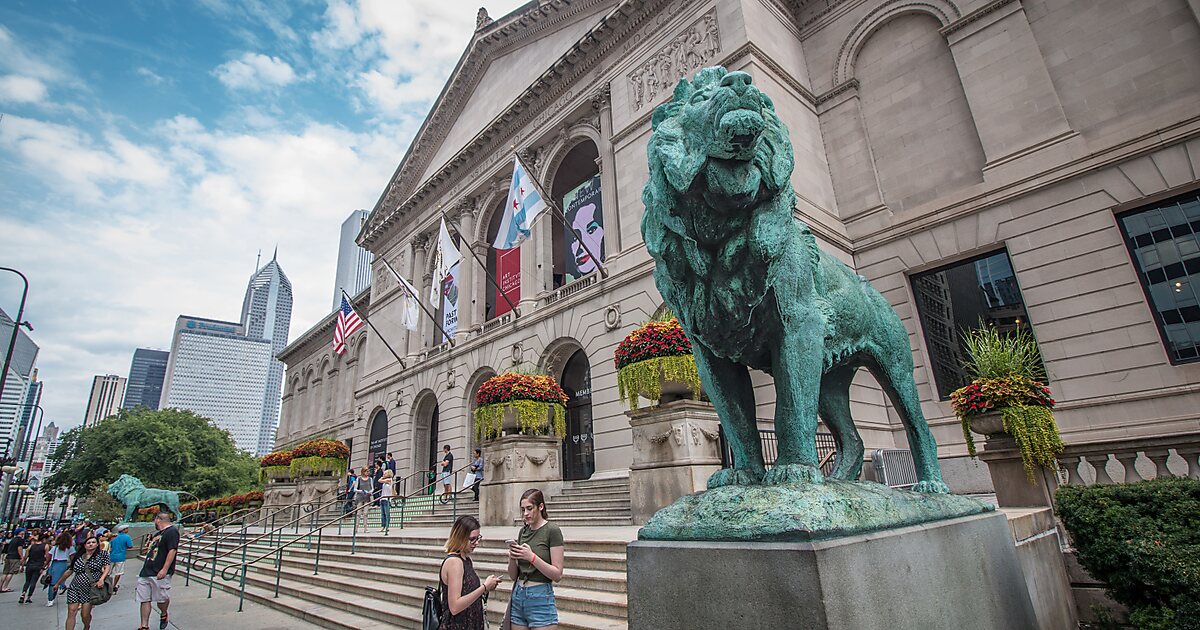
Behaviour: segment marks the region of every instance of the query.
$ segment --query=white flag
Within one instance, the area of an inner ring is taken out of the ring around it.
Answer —
[[[403,319],[402,324],[407,330],[415,332],[418,328],[419,318],[419,314],[418,293],[414,286],[396,272],[383,257],[376,259],[382,261],[385,266],[399,283],[404,287],[405,291],[403,298]]]
[[[434,272],[430,289],[430,300],[435,306],[439,305],[442,292],[442,284],[452,268],[461,261],[462,257],[449,234],[444,217],[441,219],[438,241],[438,245],[435,251],[435,257]]]
[[[532,224],[548,207],[531,175],[524,167],[520,160],[514,155],[514,169],[507,201],[497,236],[493,245],[496,249],[507,250],[518,246],[531,235]]]

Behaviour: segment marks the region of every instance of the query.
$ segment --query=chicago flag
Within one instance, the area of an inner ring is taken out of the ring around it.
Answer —
[[[514,168],[505,213],[503,214],[496,240],[492,245],[497,249],[510,249],[518,246],[531,235],[531,225],[548,207],[531,175],[525,168],[521,160],[514,155]]]

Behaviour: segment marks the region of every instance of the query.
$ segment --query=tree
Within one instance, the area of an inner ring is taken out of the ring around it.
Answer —
[[[73,429],[65,434],[50,458],[56,470],[45,482],[44,494],[62,491],[84,497],[98,484],[105,487],[123,473],[137,477],[148,487],[187,491],[203,499],[257,489],[257,460],[243,451],[238,450],[227,432],[212,425],[206,418],[178,409],[152,410],[138,408],[121,412],[90,427]]]
[[[123,517],[125,510],[124,506],[107,493],[106,485],[96,484],[93,488],[91,493],[80,502],[79,511],[95,521],[118,521]]]

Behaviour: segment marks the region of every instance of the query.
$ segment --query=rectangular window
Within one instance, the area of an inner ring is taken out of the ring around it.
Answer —
[[[1135,267],[1172,363],[1185,363],[1200,360],[1200,288],[1196,286],[1200,279],[1200,192],[1193,192],[1160,202],[1152,206],[1121,214],[1117,218]]]
[[[944,400],[955,390],[969,383],[970,379],[964,367],[967,359],[963,333],[991,324],[1003,332],[1028,327],[1028,318],[1021,293],[1010,261],[1004,249],[937,269],[911,276],[916,305],[926,342],[939,397]]]

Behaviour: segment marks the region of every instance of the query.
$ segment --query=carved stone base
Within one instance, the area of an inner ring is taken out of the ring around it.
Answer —
[[[520,496],[526,489],[537,488],[547,496],[559,493],[562,486],[562,478],[560,460],[561,438],[550,436],[535,436],[513,435],[501,437],[485,443],[481,446],[485,460],[485,481],[481,484],[479,513],[482,524],[486,526],[511,526],[520,514],[519,504]]]
[[[644,524],[656,512],[681,497],[705,489],[708,477],[720,469],[719,434],[719,418],[711,404],[693,400],[679,400],[658,406],[627,413],[633,434],[633,461],[630,472],[630,492],[633,523]]]
[[[341,478],[329,476],[320,476],[318,477],[303,477],[296,480],[297,490],[297,502],[310,505],[314,507],[334,499],[344,482]],[[334,501],[334,505],[324,507],[326,513],[340,514],[340,506]]]
[[[263,510],[273,510],[282,507],[293,505],[299,501],[297,483],[293,480],[288,481],[269,481],[264,488],[264,497]]]
[[[989,436],[984,447],[979,453],[979,457],[987,464],[996,494],[998,507],[1053,507],[1053,498],[1058,486],[1057,472],[1038,467],[1035,471],[1034,481],[1030,482],[1025,472],[1021,453],[1012,437],[1007,434],[1002,433]]]

